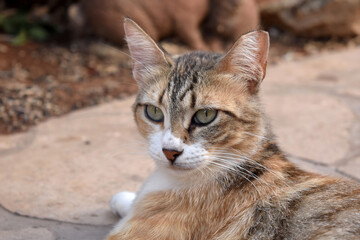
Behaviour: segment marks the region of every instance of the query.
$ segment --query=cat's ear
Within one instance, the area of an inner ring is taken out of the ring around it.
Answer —
[[[125,35],[132,59],[133,65],[133,75],[140,87],[146,86],[148,81],[149,81],[160,71],[165,67],[171,66],[171,60],[170,56],[157,45],[154,40],[139,27],[134,21],[129,18],[125,18],[124,23]]]
[[[246,81],[249,92],[253,94],[257,92],[260,84],[264,78],[266,73],[267,60],[269,48],[269,36],[267,32],[263,31],[254,31],[249,33],[242,36],[232,47],[228,52],[220,61],[217,65],[215,69],[220,72],[226,72],[234,75],[240,81]]]

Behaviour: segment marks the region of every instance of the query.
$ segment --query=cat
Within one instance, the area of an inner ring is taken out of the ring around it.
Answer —
[[[90,29],[99,36],[104,37],[108,40],[120,45],[124,44],[124,30],[113,23],[121,21],[125,16],[129,16],[142,26],[153,39],[159,40],[165,37],[176,36],[188,46],[197,50],[222,49],[224,44],[236,38],[235,40],[243,33],[257,28],[259,24],[259,12],[256,0],[161,0],[81,0],[77,13],[72,19],[73,26],[79,30],[83,29],[88,31]]]
[[[156,164],[156,168],[137,194],[126,192],[115,195],[111,203],[113,210],[123,217],[110,233],[106,240],[135,239],[194,239],[198,240],[221,239],[360,239],[360,188],[357,183],[303,171],[288,161],[274,140],[274,136],[263,112],[258,94],[260,84],[265,77],[269,44],[269,35],[263,31],[253,31],[242,36],[225,55],[213,53],[192,52],[179,56],[171,56],[160,47],[131,19],[125,19],[124,25],[128,44],[133,63],[133,75],[139,86],[139,90],[133,109],[135,118],[139,131],[149,142],[149,152]]]

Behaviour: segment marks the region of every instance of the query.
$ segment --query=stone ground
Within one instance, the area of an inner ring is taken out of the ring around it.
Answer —
[[[24,133],[0,137],[0,240],[12,240],[19,239],[36,240],[58,239],[69,240],[88,240],[103,239],[117,220],[109,211],[109,200],[114,193],[123,190],[136,190],[154,166],[146,153],[145,143],[137,133],[130,108],[134,98],[129,98],[121,101],[116,101],[91,108],[80,110],[59,118],[53,118]],[[297,61],[283,62],[268,68],[267,76],[263,84],[262,92],[265,108],[272,122],[280,145],[292,161],[309,170],[351,179],[360,183],[360,48],[352,48],[344,51],[324,53]]]

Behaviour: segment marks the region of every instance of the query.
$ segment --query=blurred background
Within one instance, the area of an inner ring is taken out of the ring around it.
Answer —
[[[25,130],[51,116],[58,116],[80,108],[91,106],[136,93],[136,87],[131,77],[131,66],[124,41],[122,21],[125,16],[131,17],[168,51],[175,54],[195,49],[223,52],[242,34],[255,29],[264,29],[269,31],[271,37],[270,64],[301,58],[321,52],[337,50],[356,46],[360,44],[360,1],[353,0],[179,0],[132,0],[0,0],[0,134],[8,134]]]

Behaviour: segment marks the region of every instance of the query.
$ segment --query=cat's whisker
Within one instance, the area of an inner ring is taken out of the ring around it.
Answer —
[[[280,174],[267,167],[248,157],[244,156],[243,157],[244,159],[253,163],[260,167],[261,167],[268,171],[279,179],[283,181],[288,187],[292,187],[287,184],[287,183],[284,175],[280,175]],[[237,150],[235,150],[235,151],[241,153]]]
[[[226,170],[230,170],[236,173],[240,173],[239,176],[240,176],[246,180],[252,185],[259,195],[259,196],[261,195],[259,190],[253,182],[245,176],[244,177],[244,172],[242,172],[238,170],[231,168],[228,167],[228,166],[220,164],[216,162],[212,161],[210,161],[210,165],[211,164],[221,167]]]
[[[243,133],[251,136],[257,137],[261,139],[264,139],[269,141],[273,141],[273,139],[268,138],[264,136],[262,136],[248,132],[244,131]]]
[[[212,178],[215,178],[216,176],[216,174],[212,168],[211,169],[209,164],[205,164],[199,167],[198,168],[202,170],[204,173],[204,175],[207,175],[207,171],[209,175],[210,174]],[[209,159],[208,159],[209,161],[211,160]]]
[[[277,177],[281,178],[285,178],[283,177],[285,176],[279,175],[267,167],[248,157],[243,155],[232,153],[228,151],[222,150],[224,151],[221,151],[215,150],[211,152],[213,152],[217,154],[223,154],[228,156],[232,156],[236,158],[237,159],[244,161],[245,160],[250,161],[260,167],[261,167],[270,172],[277,175]],[[230,149],[238,152],[240,152],[235,149]]]
[[[218,158],[214,158],[214,159],[209,161],[210,164],[213,164],[222,167],[222,169],[228,170],[233,172],[236,173],[247,174],[245,175],[252,177],[256,177],[253,174],[249,173],[245,173],[240,170],[245,170],[247,169],[239,168],[241,169],[237,168],[240,166],[231,165],[230,166],[228,162],[221,161],[224,159]],[[225,164],[222,164],[216,161],[219,161]],[[247,180],[249,180],[248,178]]]
[[[246,161],[242,161],[245,159],[241,159],[242,160],[241,163],[242,164],[259,169],[265,169],[266,171],[266,167],[265,167],[260,164],[256,165],[251,165],[253,164],[246,163]],[[287,185],[287,183],[285,181],[283,176],[276,174],[278,173],[273,172],[268,169],[267,171],[281,181],[285,184]],[[223,156],[221,157],[227,160],[232,160],[237,161],[240,159],[225,156]]]
[[[227,152],[215,150],[212,152],[218,155],[220,155],[224,157],[226,156],[229,160],[232,156],[232,159],[237,161],[241,160],[242,163],[246,163],[246,161],[249,161],[259,167],[260,167],[265,170],[270,172],[273,175],[283,182],[287,187],[291,187],[286,182],[286,180],[284,176],[277,173],[265,166],[245,156],[240,155],[228,152]]]
[[[229,164],[225,165],[227,164],[222,164],[218,162],[218,158],[209,158],[208,160],[208,164],[213,165],[217,165],[215,166],[220,167],[220,169],[236,173],[238,171],[230,165]],[[218,172],[217,174],[213,173],[216,175],[218,175]]]
[[[217,162],[214,161],[219,159],[215,158],[212,162],[210,159],[209,163],[214,164],[215,164],[222,167],[222,169],[229,170],[233,172],[234,172],[238,171],[236,169],[231,167],[231,166],[223,164],[221,164]]]
[[[235,162],[232,164],[236,165],[236,168],[240,168],[239,169],[247,172],[247,176],[252,177],[259,181],[260,184],[265,184],[267,188],[271,190],[275,195],[276,193],[273,186],[271,186],[265,181],[260,177],[245,168],[241,167],[237,162],[235,164]],[[229,164],[229,159],[225,158],[218,158],[216,159],[225,163],[223,164]],[[249,166],[253,167],[253,165],[249,165]],[[249,164],[245,164],[247,165]]]
[[[204,170],[205,172],[205,168],[201,168],[199,167],[194,169],[196,169],[196,170],[200,172],[203,177],[205,175]]]
[[[224,163],[225,164],[231,164],[236,168],[241,168],[239,169],[245,171],[252,177],[253,177],[258,180],[264,183],[269,186],[269,184],[267,183],[259,177],[252,172],[248,170],[247,169],[240,166],[237,161],[235,162],[229,162],[229,160],[233,160],[232,159],[220,157],[219,156],[215,156],[215,159],[220,161]]]

